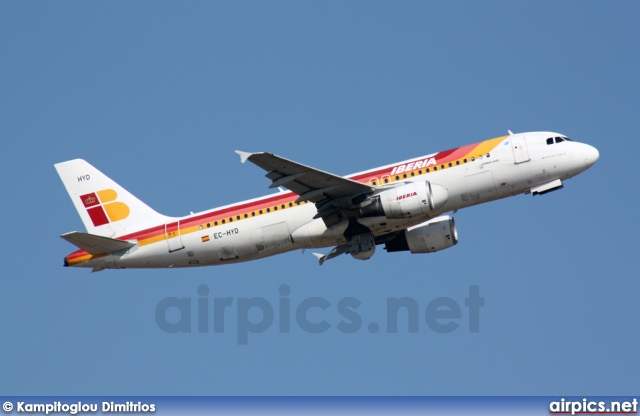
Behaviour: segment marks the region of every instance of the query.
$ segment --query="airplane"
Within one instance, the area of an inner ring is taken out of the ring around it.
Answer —
[[[395,163],[342,177],[265,152],[255,153],[236,151],[243,163],[249,161],[265,171],[276,193],[182,217],[171,217],[159,214],[84,160],[77,159],[59,163],[55,167],[86,229],[64,234],[60,237],[80,248],[64,258],[64,266],[91,268],[93,272],[109,269],[190,267],[229,264],[254,260],[299,249],[333,248],[326,254],[313,253],[320,263],[346,253],[359,260],[371,259],[378,245],[383,245],[387,252],[432,253],[457,245],[458,233],[452,214],[463,208],[520,194],[542,195],[563,188],[564,182],[591,167],[599,158],[599,151],[590,145],[574,141],[562,134],[551,132],[532,132],[515,134],[508,130],[508,135]]]

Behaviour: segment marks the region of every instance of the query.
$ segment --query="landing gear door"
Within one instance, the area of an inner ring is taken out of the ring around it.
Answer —
[[[510,137],[511,144],[514,155],[514,160],[515,164],[518,164],[530,161],[530,159],[526,143],[525,136],[523,135],[515,135]]]
[[[165,226],[165,232],[166,238],[168,245],[168,251],[171,252],[177,251],[184,248],[184,246],[181,238],[180,223],[178,220],[178,222],[167,224]]]

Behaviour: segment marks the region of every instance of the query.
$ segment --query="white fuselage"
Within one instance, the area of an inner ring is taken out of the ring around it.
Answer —
[[[182,267],[225,264],[253,260],[297,249],[336,246],[346,242],[342,233],[347,224],[338,224],[327,228],[322,219],[312,219],[318,211],[313,203],[295,204],[296,195],[287,191],[189,216],[171,219],[170,226],[158,223],[157,232],[137,233],[117,237],[140,243],[126,250],[97,257],[73,265],[85,267],[132,268],[165,267]],[[445,205],[430,214],[404,219],[389,219],[384,216],[374,216],[357,219],[359,223],[367,227],[376,237],[405,229],[445,213],[478,204],[529,192],[539,186],[557,180],[564,181],[586,170],[598,159],[598,150],[588,145],[567,140],[557,143],[547,144],[548,138],[565,137],[555,133],[537,132],[512,135],[494,139],[491,150],[482,154],[462,154],[459,160],[441,165],[437,154],[402,162],[348,176],[378,186],[388,186],[421,181],[427,181],[445,188],[448,195]],[[212,222],[206,218],[225,210],[231,212],[230,220]],[[256,205],[275,196],[275,209],[257,211]],[[412,162],[426,160],[431,156],[435,157],[429,168],[413,169]],[[388,168],[389,175],[378,175],[383,168]],[[403,171],[402,175],[394,175],[399,170]]]

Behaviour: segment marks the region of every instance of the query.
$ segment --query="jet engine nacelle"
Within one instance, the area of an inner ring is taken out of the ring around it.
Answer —
[[[453,217],[449,216],[441,216],[415,226],[408,228],[404,233],[399,235],[386,243],[386,249],[388,252],[409,251],[414,254],[419,253],[429,253],[439,251],[456,245],[458,241],[457,231]]]
[[[449,248],[457,244],[458,240],[457,231],[453,217],[449,216],[441,216],[420,225],[409,228],[405,231],[405,236],[409,250],[412,254],[419,253],[431,253]]]
[[[382,192],[379,196],[379,202],[385,216],[390,219],[403,219],[421,215],[427,214],[444,206],[448,198],[448,194],[445,188],[439,185],[433,184],[427,181],[421,181],[407,184]]]

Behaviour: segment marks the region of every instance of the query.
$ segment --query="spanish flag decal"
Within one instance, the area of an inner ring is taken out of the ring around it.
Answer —
[[[207,235],[201,237],[202,242],[208,242],[210,239],[211,238]]]

